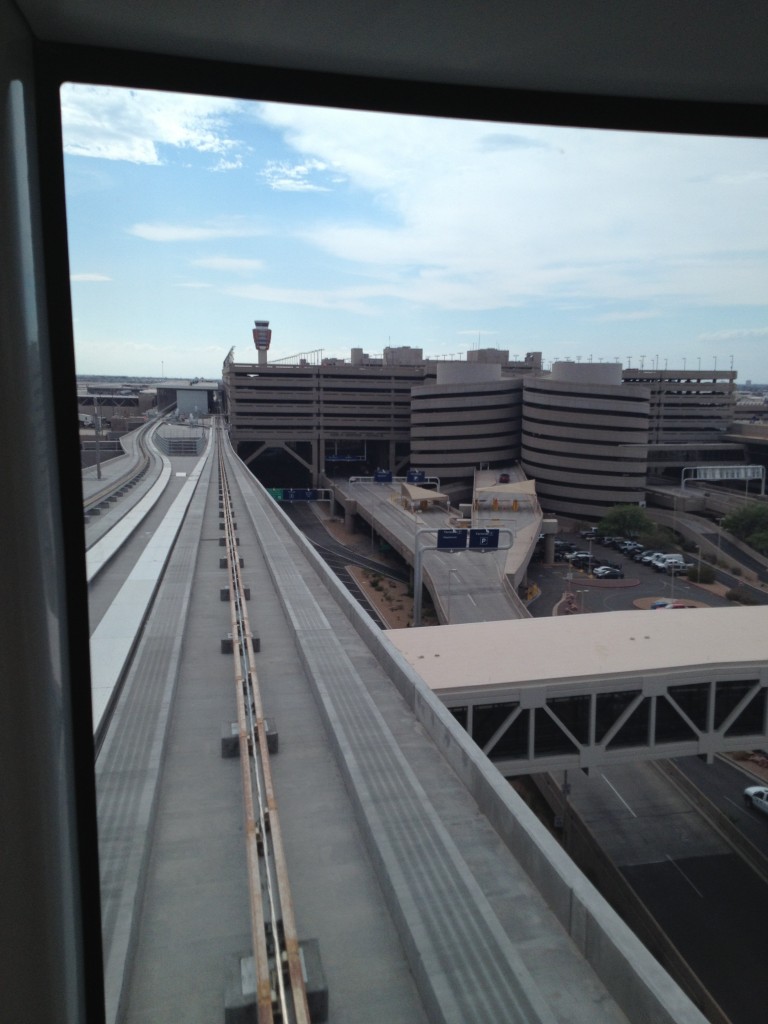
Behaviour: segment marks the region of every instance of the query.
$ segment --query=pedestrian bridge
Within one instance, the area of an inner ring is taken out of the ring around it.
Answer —
[[[613,611],[576,617],[475,623],[387,632],[389,639],[505,776],[575,768],[586,769],[631,761],[703,755],[710,761],[717,752],[768,747],[768,606],[752,607]]]

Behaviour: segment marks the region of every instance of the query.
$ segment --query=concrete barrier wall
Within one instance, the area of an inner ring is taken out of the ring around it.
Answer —
[[[285,523],[308,560],[375,657],[379,660],[420,722],[514,856],[522,866],[581,953],[633,1024],[707,1024],[706,1018],[598,892],[442,704],[354,600],[299,530],[285,517]]]

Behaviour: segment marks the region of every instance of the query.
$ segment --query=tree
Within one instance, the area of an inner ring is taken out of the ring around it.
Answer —
[[[768,530],[768,507],[755,502],[749,504],[724,518],[722,524],[723,528],[738,538],[756,546],[750,539],[753,535],[762,533]]]
[[[617,505],[606,514],[597,526],[598,533],[611,536],[615,535],[627,537],[636,537],[654,532],[655,526],[654,522],[643,509],[635,505]]]

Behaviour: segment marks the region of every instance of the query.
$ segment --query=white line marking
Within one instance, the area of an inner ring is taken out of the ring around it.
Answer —
[[[667,858],[685,879],[694,891],[702,898],[704,898],[703,894],[693,883],[690,879],[669,854],[665,854]]]
[[[611,782],[607,778],[605,775],[601,773],[601,777],[603,778],[606,783],[612,790],[621,802],[633,816],[637,818],[637,815]]]
[[[730,798],[726,797],[724,799],[735,807],[743,813],[748,814],[748,810],[744,804],[736,802]]]

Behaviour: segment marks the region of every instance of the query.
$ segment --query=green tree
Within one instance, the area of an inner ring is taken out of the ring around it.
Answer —
[[[750,536],[768,531],[768,507],[755,503],[751,503],[737,511],[726,516],[722,523],[724,529],[745,542],[752,544]]]
[[[768,528],[762,528],[749,535],[749,545],[762,554],[768,555]]]
[[[606,514],[597,526],[598,532],[605,535],[618,535],[628,537],[636,537],[654,533],[655,525],[653,521],[643,509],[635,505],[617,505]]]

